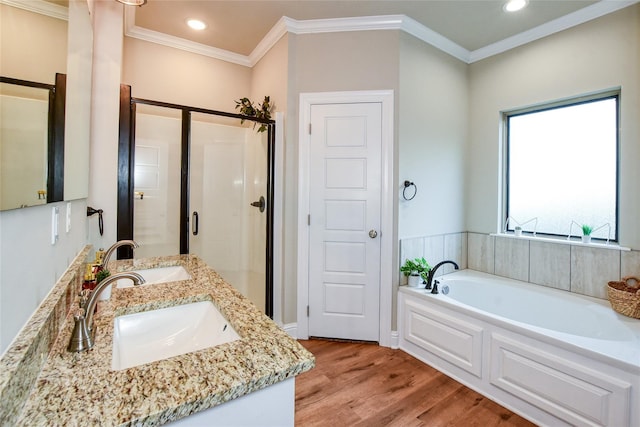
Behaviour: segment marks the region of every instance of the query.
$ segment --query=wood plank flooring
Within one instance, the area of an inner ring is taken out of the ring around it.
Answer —
[[[296,378],[295,426],[400,426],[404,427],[423,426],[476,426],[527,427],[535,425],[455,381],[400,350],[394,350],[371,344],[348,343],[319,340],[300,340],[301,344],[316,356],[316,367]]]

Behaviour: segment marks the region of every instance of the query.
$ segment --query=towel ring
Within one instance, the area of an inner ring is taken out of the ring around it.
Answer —
[[[402,193],[403,198],[408,201],[413,200],[415,197],[417,193],[417,187],[414,183],[407,180],[405,180],[404,183],[404,187]],[[411,187],[412,187],[414,188],[413,193],[409,198],[407,195],[407,189]]]

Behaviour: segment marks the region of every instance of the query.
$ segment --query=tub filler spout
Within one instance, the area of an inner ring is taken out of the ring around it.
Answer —
[[[429,272],[427,278],[427,283],[425,289],[431,289],[431,294],[438,294],[437,282],[435,285],[433,281],[435,274],[439,267],[446,264],[452,264],[457,271],[460,267],[453,261],[449,260],[445,260],[435,265]]]

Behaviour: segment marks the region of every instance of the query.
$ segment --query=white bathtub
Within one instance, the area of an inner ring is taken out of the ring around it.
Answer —
[[[439,294],[433,295],[427,290],[401,287],[398,308],[400,347],[404,350],[540,425],[587,425],[640,426],[640,320],[628,318],[613,311],[607,301],[468,270],[451,273],[439,279]]]

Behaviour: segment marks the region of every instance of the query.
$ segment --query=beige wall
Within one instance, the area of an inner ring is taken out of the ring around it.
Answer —
[[[137,39],[124,37],[122,84],[132,85],[132,96],[140,98],[230,112],[234,111],[235,100],[250,95],[252,69],[243,66]]]
[[[500,111],[574,96],[615,87],[621,87],[620,206],[620,244],[640,249],[640,222],[637,217],[640,210],[640,119],[640,5],[635,5],[612,14],[553,35],[497,56],[470,65],[470,118],[466,207],[468,231],[485,233],[498,231],[498,215],[500,136]]]
[[[252,69],[251,76],[251,89],[249,98],[257,103],[261,103],[265,96],[269,95],[274,108],[273,112],[287,112],[287,94],[288,72],[287,66],[289,61],[288,53],[288,36],[284,35],[265,55]],[[274,119],[275,114],[271,114]]]
[[[0,3],[0,74],[4,76],[51,84],[55,84],[55,73],[66,73],[67,65],[67,21],[50,17],[5,5]]]
[[[298,155],[299,97],[301,93],[318,92],[375,90],[393,90],[396,98],[396,111],[399,86],[399,31],[365,31],[361,32],[327,33],[289,36],[289,76],[288,109],[286,117],[285,180],[284,242],[285,246],[284,263],[284,323],[292,323],[296,321],[297,276],[297,209]],[[394,232],[393,241],[397,240]]]

